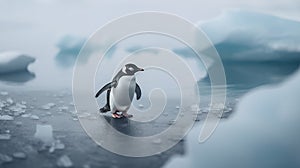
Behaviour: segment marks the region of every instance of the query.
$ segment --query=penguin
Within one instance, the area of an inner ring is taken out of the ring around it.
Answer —
[[[135,92],[137,100],[139,100],[141,96],[141,90],[140,86],[136,83],[135,73],[142,71],[145,69],[137,67],[135,64],[129,63],[128,62],[116,75],[112,80],[112,81],[103,86],[96,94],[95,97],[96,98],[102,93],[107,90],[106,98],[107,102],[105,106],[100,109],[100,112],[103,113],[110,111],[112,112],[112,117],[115,118],[120,118],[125,117],[129,118],[133,116],[127,113],[131,105],[134,94]],[[118,113],[120,112],[121,114]]]

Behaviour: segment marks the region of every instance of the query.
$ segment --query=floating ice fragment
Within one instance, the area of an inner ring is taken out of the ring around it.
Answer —
[[[53,103],[47,103],[47,104],[42,106],[42,109],[47,110],[48,110],[55,106],[55,104]]]
[[[32,115],[30,114],[24,114],[22,115],[21,116],[21,117],[26,118],[30,117]]]
[[[11,139],[11,135],[7,133],[8,134],[0,134],[0,140],[10,140]]]
[[[23,108],[21,109],[26,109],[27,108],[26,104],[27,103],[23,104],[25,102],[21,103],[23,102],[19,103],[16,103],[16,107]]]
[[[61,112],[66,111],[70,108],[67,106],[61,106],[63,107],[59,107],[58,110]]]
[[[8,104],[13,104],[15,102],[11,99],[13,98],[7,98],[6,101]]]
[[[34,120],[39,120],[40,119],[39,116],[35,115],[31,115],[30,118]]]
[[[26,159],[26,157],[27,157],[25,153],[21,152],[16,152],[12,154],[14,158],[21,159]]]
[[[10,106],[8,109],[13,112],[15,112],[14,115],[17,116],[22,114],[25,113],[26,106],[19,103],[16,103],[16,105]]]
[[[177,109],[178,109],[181,107],[179,106],[174,107]]]
[[[9,121],[14,120],[14,117],[7,115],[0,115],[0,120]]]
[[[142,104],[137,105],[140,107],[138,108],[144,108],[144,105]]]
[[[36,131],[34,135],[34,137],[42,141],[45,145],[49,145],[50,146],[53,142],[54,138],[53,140],[53,129],[51,125],[43,125],[37,124],[36,127]]]
[[[12,162],[13,158],[5,154],[0,153],[0,165],[4,163],[7,163]]]
[[[5,106],[5,102],[0,101],[0,108],[6,107]]]
[[[60,157],[57,161],[57,166],[60,167],[72,167],[73,165],[72,161],[70,159],[67,155],[64,155]]]
[[[61,150],[65,148],[65,145],[59,140],[55,140],[52,144],[50,148],[49,149],[49,153],[53,153],[56,149]]]
[[[1,95],[3,96],[7,96],[8,94],[9,93],[5,91],[1,91],[0,94]]]

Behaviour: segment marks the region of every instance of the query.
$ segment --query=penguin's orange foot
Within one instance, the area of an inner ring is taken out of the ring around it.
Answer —
[[[120,115],[116,113],[113,113],[112,116],[113,118],[118,119],[119,119],[123,117],[123,115]]]

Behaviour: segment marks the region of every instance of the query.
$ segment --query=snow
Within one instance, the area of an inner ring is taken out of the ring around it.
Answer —
[[[33,63],[35,60],[36,59],[32,57],[18,52],[4,52],[0,53],[0,74],[5,74],[15,72],[24,71],[28,71],[27,69],[29,64]]]

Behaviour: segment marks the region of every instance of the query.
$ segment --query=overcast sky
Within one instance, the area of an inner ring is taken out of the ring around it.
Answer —
[[[49,78],[49,71],[43,74],[41,70],[45,70],[45,65],[54,70],[50,72],[55,76],[62,73],[55,68],[54,58],[58,51],[56,45],[61,38],[67,34],[84,37],[88,37],[100,27],[109,21],[124,15],[140,11],[161,11],[176,14],[196,23],[214,18],[229,9],[242,9],[266,13],[282,17],[300,21],[300,0],[203,0],[183,0],[179,1],[171,0],[85,0],[28,0],[24,1],[18,0],[0,0],[0,52],[10,50],[15,50],[30,54],[35,57],[40,58],[31,67],[38,77],[44,79]],[[55,83],[66,83],[69,81],[58,81]],[[71,74],[72,70],[70,68],[68,74]],[[60,80],[67,80],[65,78]]]

